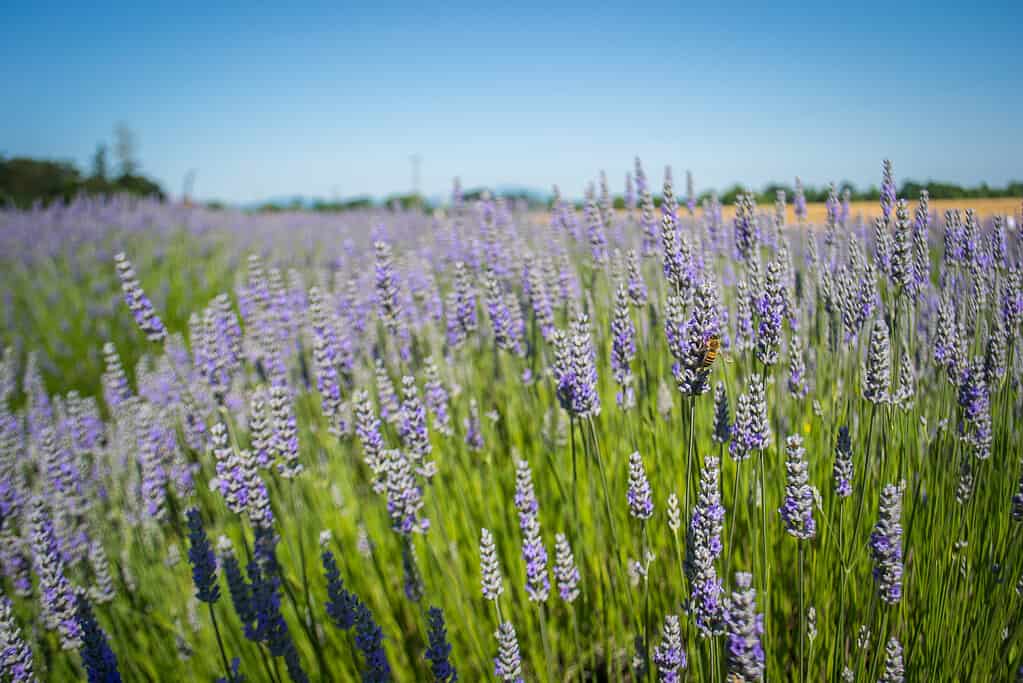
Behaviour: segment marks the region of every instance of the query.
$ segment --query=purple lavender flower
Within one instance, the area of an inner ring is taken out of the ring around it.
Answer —
[[[112,412],[131,397],[131,391],[119,357],[113,343],[107,342],[103,347],[106,369],[102,378],[104,399],[108,407]]]
[[[722,605],[721,601],[722,583],[717,574],[714,562],[721,555],[723,548],[721,537],[725,511],[721,503],[720,482],[720,464],[717,457],[708,455],[701,471],[698,496],[692,515],[686,547],[686,570],[690,580],[691,591],[690,608],[701,636],[705,637],[720,634],[722,625]]]
[[[355,418],[355,431],[363,449],[364,461],[373,475],[374,488],[378,493],[382,491],[385,463],[383,456],[384,443],[380,431],[380,422],[377,418],[368,393],[363,390],[358,390],[353,397],[353,410]]]
[[[125,300],[135,319],[138,326],[151,342],[161,342],[167,337],[167,330],[138,281],[134,270],[126,255],[122,252],[115,255],[115,265],[121,282]]]
[[[852,492],[852,480],[854,476],[854,466],[852,458],[852,446],[848,426],[842,425],[839,430],[835,452],[835,459],[833,477],[836,495],[843,499],[849,497]]]
[[[30,521],[35,571],[39,578],[42,613],[45,625],[52,630],[58,630],[62,646],[65,650],[74,649],[80,646],[82,638],[82,629],[75,617],[75,596],[72,585],[65,575],[65,567],[60,555],[52,521],[47,514],[44,501],[37,499],[32,504]]]
[[[495,664],[494,676],[506,683],[524,683],[521,668],[521,655],[514,626],[507,621],[500,624],[495,635],[498,642],[498,653],[494,660]]]
[[[550,264],[549,260],[545,257],[542,262],[531,254],[527,254],[524,261],[526,292],[528,299],[543,338],[548,340],[555,328],[555,323],[550,291],[553,278],[548,279],[544,266]]]
[[[299,447],[297,423],[290,393],[287,386],[282,384],[273,384],[270,391],[270,411],[274,428],[273,446],[281,461],[278,466],[280,475],[287,479],[291,479],[299,475],[304,470],[303,466],[299,461]]]
[[[896,204],[896,187],[891,160],[884,159],[882,168],[883,174],[880,195],[880,204],[884,221],[887,223]]]
[[[790,393],[797,398],[804,398],[807,394],[809,390],[806,380],[806,367],[803,358],[803,347],[802,342],[799,336],[793,335],[790,341],[789,352],[789,375],[787,385]]]
[[[463,341],[476,330],[478,325],[477,316],[476,297],[469,270],[464,262],[457,262],[455,266],[454,282],[455,302],[454,316],[457,321],[457,339],[458,343]]]
[[[874,562],[873,574],[878,586],[879,596],[886,604],[895,604],[900,601],[902,593],[903,555],[902,549],[901,504],[902,490],[897,486],[889,484],[884,487],[880,499],[878,520],[870,537],[870,547]]]
[[[478,405],[475,399],[471,399],[469,405],[469,412],[468,416],[464,421],[464,426],[466,430],[465,442],[472,451],[481,451],[484,446],[484,442]]]
[[[713,280],[703,280],[699,286],[691,314],[683,321],[683,304],[679,297],[669,296],[665,324],[665,329],[670,351],[677,361],[672,368],[678,390],[684,395],[694,397],[706,393],[710,388],[709,382],[710,366],[705,363],[708,342],[719,335],[721,314],[716,285]]]
[[[728,443],[731,438],[732,428],[730,421],[729,402],[723,381],[718,381],[715,387],[715,410],[713,440],[720,444]]]
[[[35,683],[34,665],[31,649],[22,637],[21,632],[14,618],[11,601],[5,596],[0,596],[0,673],[14,683]]]
[[[682,680],[681,675],[687,666],[686,654],[683,648],[680,622],[678,615],[667,615],[664,622],[661,642],[654,650],[653,660],[658,672],[658,680],[662,683],[676,683]]]
[[[886,645],[885,667],[879,683],[903,683],[904,677],[903,649],[900,643],[895,637],[891,637]]]
[[[484,528],[481,532],[480,552],[481,584],[483,597],[496,603],[503,591],[503,580],[494,540],[488,529]]]
[[[484,276],[486,291],[486,304],[496,347],[503,350],[514,351],[517,347],[518,341],[516,331],[513,326],[512,313],[509,307],[501,284],[492,270],[487,269]]]
[[[578,598],[579,594],[580,573],[576,564],[572,550],[565,534],[558,533],[555,537],[555,558],[554,573],[561,599],[567,603],[571,604]]]
[[[355,620],[354,606],[358,601],[357,597],[345,588],[334,554],[327,546],[330,538],[329,532],[322,532],[320,540],[322,548],[321,560],[327,584],[328,601],[324,605],[328,616],[337,628],[347,631],[353,627]]]
[[[387,683],[391,677],[391,671],[383,645],[383,635],[370,610],[363,602],[357,601],[355,608],[355,639],[356,647],[363,653],[365,661],[362,677],[364,683]]]
[[[807,214],[807,209],[805,195],[802,184],[801,179],[797,177],[795,178],[794,207],[794,211],[798,222],[802,222],[805,221]]]
[[[434,359],[431,355],[425,361],[425,383],[424,390],[426,407],[433,419],[433,428],[438,432],[445,435],[453,434],[449,409],[449,400],[448,393],[441,379],[439,370]]]
[[[735,588],[726,604],[726,614],[725,618],[727,630],[726,651],[727,669],[732,681],[746,683],[753,683],[762,679],[765,668],[765,655],[761,641],[763,630],[763,616],[756,613],[755,591],[752,587],[752,575],[740,572],[735,574]]]
[[[990,405],[990,389],[985,379],[983,359],[977,358],[963,369],[958,391],[958,402],[961,409],[961,419],[959,425],[959,435],[972,447],[974,456],[982,460],[991,457],[992,429]]]
[[[651,489],[644,469],[642,457],[638,451],[629,455],[629,472],[627,498],[629,507],[630,515],[635,518],[644,521],[652,517],[654,508]]]
[[[584,418],[600,415],[600,400],[597,391],[597,371],[595,361],[595,353],[590,333],[589,317],[584,312],[579,312],[571,327],[570,336],[558,330],[554,336],[556,351],[554,374],[559,402],[565,410],[575,417]]]
[[[380,319],[393,337],[397,337],[399,321],[402,315],[398,281],[394,263],[391,245],[384,241],[378,241],[374,243],[375,260],[375,281],[376,301],[378,313]]]
[[[736,410],[736,417],[729,452],[733,459],[739,461],[746,459],[752,451],[764,449],[770,441],[770,431],[767,415],[766,399],[763,384],[759,377],[753,375],[749,381],[747,392],[740,395]]]
[[[313,339],[313,358],[318,390],[320,394],[322,411],[330,426],[337,427],[341,402],[341,391],[337,366],[341,357],[341,351],[337,333],[327,315],[326,306],[322,292],[318,287],[313,287],[309,294],[310,304],[309,311],[310,323]]]
[[[81,634],[80,654],[83,666],[86,671],[89,683],[120,683],[121,679],[118,669],[117,660],[109,645],[107,637],[97,621],[85,595],[79,595],[76,599],[75,621]]]
[[[381,419],[390,423],[397,423],[400,419],[400,403],[392,381],[382,358],[377,358],[375,362],[375,374],[380,414]]]
[[[766,365],[774,365],[778,360],[783,322],[785,311],[784,280],[784,265],[776,259],[768,263],[766,285],[762,292],[757,292],[754,301],[754,311],[758,320],[757,332],[754,349],[757,358]]]
[[[733,224],[734,228],[735,244],[741,258],[748,263],[753,257],[759,246],[760,236],[759,228],[757,224],[755,199],[752,193],[743,193],[737,198],[735,216]]]
[[[459,679],[456,670],[450,661],[452,646],[448,641],[442,609],[432,606],[428,611],[428,638],[429,646],[425,655],[431,664],[431,672],[435,683],[454,683]]]
[[[686,173],[686,188],[687,198],[686,205],[690,216],[694,215],[696,204],[696,197],[694,187],[693,177],[691,171],[687,170]]]
[[[626,254],[626,281],[628,296],[634,307],[640,307],[646,305],[648,298],[648,290],[640,268],[639,257],[635,249],[629,249]]]
[[[812,539],[816,533],[816,525],[813,516],[814,495],[809,485],[806,459],[801,437],[797,434],[792,434],[786,440],[786,469],[787,475],[784,500],[779,512],[789,534],[802,541]]]
[[[657,225],[655,217],[655,207],[653,198],[646,184],[645,174],[641,178],[642,170],[639,166],[639,161],[637,158],[637,189],[640,199],[640,217],[639,224],[642,232],[641,253],[644,258],[649,258],[656,255],[658,242]]]
[[[880,317],[875,320],[871,335],[867,358],[863,368],[863,385],[862,392],[864,399],[874,404],[884,404],[890,400],[890,376],[891,354],[888,327],[885,321]]]
[[[252,587],[245,578],[234,552],[230,541],[225,535],[218,538],[217,551],[219,562],[227,583],[233,607],[243,626],[244,634],[248,640],[257,640],[254,625],[256,618],[252,601]]]
[[[189,560],[192,566],[193,582],[196,588],[196,596],[199,601],[213,604],[219,599],[220,595],[216,572],[217,568],[214,552],[202,523],[198,509],[192,508],[186,512],[189,535],[189,548],[188,552]]]
[[[427,427],[426,410],[419,396],[414,376],[404,376],[402,380],[402,391],[403,397],[398,428],[400,438],[416,471],[427,479],[431,478],[435,470],[435,464],[427,460],[432,451]]]
[[[615,308],[611,326],[612,339],[611,362],[612,373],[616,382],[620,387],[617,397],[617,404],[624,409],[629,409],[635,405],[635,398],[632,386],[633,377],[631,369],[631,363],[636,354],[635,337],[635,328],[630,313],[625,284],[619,283],[616,294]]]
[[[425,517],[420,517],[420,512],[423,506],[422,491],[416,481],[411,460],[403,454],[400,449],[386,450],[383,454],[386,463],[385,486],[387,498],[387,507],[391,518],[393,530],[400,534],[425,533],[429,527],[429,520]]]
[[[520,526],[523,536],[522,552],[526,567],[526,590],[530,600],[534,602],[546,602],[549,595],[550,581],[547,569],[548,555],[540,534],[539,507],[533,486],[530,468],[527,461],[519,460],[516,464],[516,481],[515,504],[519,514]]]
[[[917,208],[914,217],[912,241],[913,261],[913,289],[914,296],[920,296],[930,284],[930,266],[929,228],[931,219],[929,208],[929,195],[926,190],[922,190]]]
[[[586,213],[588,237],[594,264],[605,264],[608,260],[607,239],[592,183],[587,190],[586,203]]]

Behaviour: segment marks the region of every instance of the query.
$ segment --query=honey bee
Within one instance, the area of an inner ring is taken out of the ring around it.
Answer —
[[[710,368],[715,361],[719,353],[720,347],[720,337],[716,334],[709,337],[705,343],[702,357],[701,366],[704,370]]]

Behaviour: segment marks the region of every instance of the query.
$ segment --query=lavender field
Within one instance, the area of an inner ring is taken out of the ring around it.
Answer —
[[[824,224],[810,224],[801,191],[765,207],[744,195],[727,222],[715,198],[696,205],[690,178],[642,168],[595,178],[581,210],[556,195],[547,214],[500,199],[464,200],[458,181],[443,209],[257,214],[114,197],[0,214],[0,340],[6,348],[0,366],[0,679],[14,681],[730,681],[1013,681],[1023,674],[1023,402],[1023,216],[930,210],[927,195],[898,198],[892,166],[881,165],[881,203],[868,215],[854,213],[833,188]]]

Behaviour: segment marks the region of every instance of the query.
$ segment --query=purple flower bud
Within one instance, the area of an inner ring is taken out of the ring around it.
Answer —
[[[903,683],[904,677],[903,649],[900,643],[895,637],[891,637],[886,645],[885,667],[879,683]]]
[[[14,618],[11,601],[5,596],[0,596],[0,672],[10,679],[14,683],[32,683],[36,681],[32,654],[31,650],[22,637],[21,632]]]
[[[727,602],[725,619],[727,632],[726,645],[726,664],[731,680],[751,683],[762,680],[765,668],[765,655],[761,641],[763,630],[763,616],[756,613],[755,591],[752,587],[752,575],[740,572],[735,574],[735,588]]]
[[[220,596],[216,573],[216,562],[214,552],[204,528],[198,509],[192,508],[186,512],[189,535],[189,548],[188,552],[189,560],[192,566],[193,582],[196,588],[196,596],[199,601],[211,604],[216,603]]]
[[[125,300],[135,319],[138,326],[151,342],[161,342],[166,338],[167,332],[162,321],[156,312],[151,302],[142,289],[136,277],[134,270],[125,253],[121,252],[115,255],[115,265],[121,282]]]
[[[654,508],[650,484],[647,478],[640,453],[636,451],[629,455],[629,473],[627,497],[630,513],[634,518],[645,521],[652,517]]]
[[[755,376],[750,378],[747,392],[740,395],[736,410],[736,417],[729,451],[733,459],[740,461],[745,459],[755,450],[761,450],[769,444],[770,438],[770,430],[767,415],[766,399],[763,384],[759,377]]]
[[[571,547],[565,535],[560,533],[555,535],[555,561],[554,572],[560,595],[563,601],[570,604],[578,598],[579,594],[580,573],[577,567]]]
[[[848,426],[842,425],[839,430],[835,453],[835,459],[833,477],[836,495],[843,499],[849,497],[852,492],[852,480],[854,476],[854,467],[852,457],[852,446]]]
[[[873,574],[878,586],[879,596],[886,604],[895,604],[900,601],[902,593],[903,555],[902,551],[901,502],[902,490],[898,487],[890,484],[884,487],[880,499],[878,520],[870,537],[870,547],[874,562]]]
[[[498,644],[498,653],[494,660],[495,664],[494,676],[506,683],[523,683],[520,651],[514,627],[510,622],[502,622],[495,634]]]
[[[809,484],[805,450],[802,446],[802,439],[797,433],[788,437],[786,443],[786,469],[787,475],[784,501],[779,511],[787,532],[800,540],[810,540],[816,535],[816,526],[813,514],[814,496]]]
[[[687,657],[683,648],[680,621],[678,615],[667,615],[664,622],[661,642],[654,650],[653,660],[658,672],[658,680],[662,683],[677,683],[682,680],[682,672],[687,668]]]
[[[717,574],[714,562],[721,555],[723,548],[721,537],[725,512],[721,503],[720,482],[720,463],[715,456],[706,456],[704,466],[701,471],[698,496],[692,515],[686,547],[686,572],[690,578],[691,592],[690,608],[701,636],[705,637],[720,634],[722,625],[722,583]]]
[[[625,285],[620,283],[617,288],[614,315],[611,326],[612,341],[611,360],[612,373],[616,382],[620,387],[617,397],[617,404],[624,409],[628,409],[634,406],[635,400],[632,385],[633,377],[631,369],[631,363],[636,354],[635,335],[635,328],[630,313]]]
[[[434,683],[455,683],[458,679],[457,673],[450,661],[452,646],[448,641],[442,609],[433,606],[427,612],[428,624],[428,637],[429,647],[424,655],[431,664],[431,672],[433,676]]]

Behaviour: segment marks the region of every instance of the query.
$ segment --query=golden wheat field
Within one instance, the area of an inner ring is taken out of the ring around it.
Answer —
[[[1023,205],[1023,198],[983,198],[979,199],[930,199],[931,212],[941,216],[947,209],[962,209],[973,208],[980,216],[1000,215],[1019,216]],[[850,203],[850,213],[853,218],[860,215],[868,219],[881,213],[878,201],[855,201]],[[808,222],[815,224],[824,224],[826,217],[826,204],[820,203],[807,203]],[[726,206],[722,208],[723,217],[730,221],[734,216],[734,206]],[[790,202],[786,209],[788,222],[796,222],[793,207]],[[911,208],[911,214],[917,198],[908,198]]]

